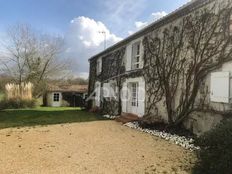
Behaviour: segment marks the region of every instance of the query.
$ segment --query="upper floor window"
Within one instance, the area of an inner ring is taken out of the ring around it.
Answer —
[[[138,69],[142,67],[140,67],[141,59],[141,43],[140,41],[135,43],[132,45],[132,62],[131,60],[132,64],[132,69]]]
[[[102,59],[100,57],[97,61],[96,72],[97,70],[97,75],[101,74],[102,70]]]
[[[112,82],[106,83],[104,83],[103,86],[103,97],[106,98],[116,98],[117,94],[118,91],[116,82],[110,81]]]

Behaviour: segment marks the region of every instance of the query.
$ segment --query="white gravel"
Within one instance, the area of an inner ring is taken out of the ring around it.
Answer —
[[[102,116],[105,118],[112,119],[116,119],[118,116],[105,115]]]
[[[172,134],[162,131],[156,130],[144,129],[139,126],[138,122],[130,122],[123,125],[141,131],[161,138],[174,143],[182,147],[191,151],[197,150],[201,149],[200,148],[194,145],[194,140],[191,138],[187,138],[183,136],[175,135],[177,134]]]
[[[143,132],[150,134],[154,136],[156,136],[168,141],[173,142],[173,143],[178,145],[188,150],[193,151],[198,150],[201,148],[199,147],[194,145],[194,139],[190,138],[186,138],[185,136],[181,136],[174,134],[168,133],[164,131],[154,130],[147,129],[143,129],[143,128],[139,126],[138,122],[130,122],[123,125]],[[103,115],[103,117],[110,119],[116,119],[118,116]]]

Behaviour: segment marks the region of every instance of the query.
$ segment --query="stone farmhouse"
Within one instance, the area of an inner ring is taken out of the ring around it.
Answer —
[[[227,18],[223,17],[222,20],[227,21],[223,29],[219,27],[223,23],[217,21],[223,8],[228,10],[228,17],[231,1],[219,0],[193,0],[168,15],[133,34],[89,59],[90,66],[89,85],[89,95],[93,99],[89,102],[89,106],[101,109],[103,113],[113,115],[120,115],[124,113],[131,113],[145,119],[152,121],[170,122],[169,113],[175,115],[174,122],[179,119],[184,126],[196,134],[200,134],[210,129],[218,123],[229,114],[231,110],[232,84],[231,76],[232,70],[232,55],[230,55],[230,42],[226,39],[230,37],[230,33],[232,28],[231,15]],[[201,14],[206,16],[205,21],[198,22],[201,18]],[[213,36],[212,40],[206,41],[211,31]],[[168,36],[172,35],[174,37],[165,37],[166,30],[170,31]],[[209,56],[213,50],[217,50],[217,54]],[[208,12],[214,14],[213,18],[206,15]],[[198,44],[193,38],[200,38]],[[200,40],[201,34],[205,37],[203,41]],[[187,75],[192,70],[196,74]],[[188,26],[187,30],[183,30],[183,26]],[[156,38],[162,38],[159,43]],[[194,103],[188,98],[194,98]],[[182,35],[187,36],[181,40]],[[160,42],[159,52],[157,46]],[[206,23],[205,30],[202,26]],[[219,36],[223,41],[219,42]],[[163,41],[167,38],[167,44]],[[166,50],[167,53],[159,53]],[[163,81],[160,76],[164,75]],[[200,79],[200,72],[203,74]],[[217,24],[212,24],[216,20]],[[216,25],[215,31],[212,31]],[[169,71],[171,75],[167,76]],[[185,108],[191,108],[186,111]],[[173,55],[174,59],[170,59]],[[189,87],[185,85],[189,83]],[[168,84],[166,80],[169,79]]]

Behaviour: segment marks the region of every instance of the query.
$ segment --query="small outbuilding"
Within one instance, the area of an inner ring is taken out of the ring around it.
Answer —
[[[68,107],[85,107],[85,101],[87,96],[88,90],[88,85],[49,85],[49,86],[46,92],[43,97],[43,102],[44,106],[59,107],[63,107],[61,106]]]

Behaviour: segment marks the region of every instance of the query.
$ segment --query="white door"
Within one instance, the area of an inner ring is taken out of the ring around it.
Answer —
[[[52,102],[53,100],[52,105],[54,107],[60,107],[61,105],[61,93],[57,92],[56,92],[52,94]]]
[[[138,98],[138,82],[131,82],[133,83],[128,83],[128,104],[127,111],[128,113],[132,113],[137,114],[138,112],[138,107],[139,103]]]

